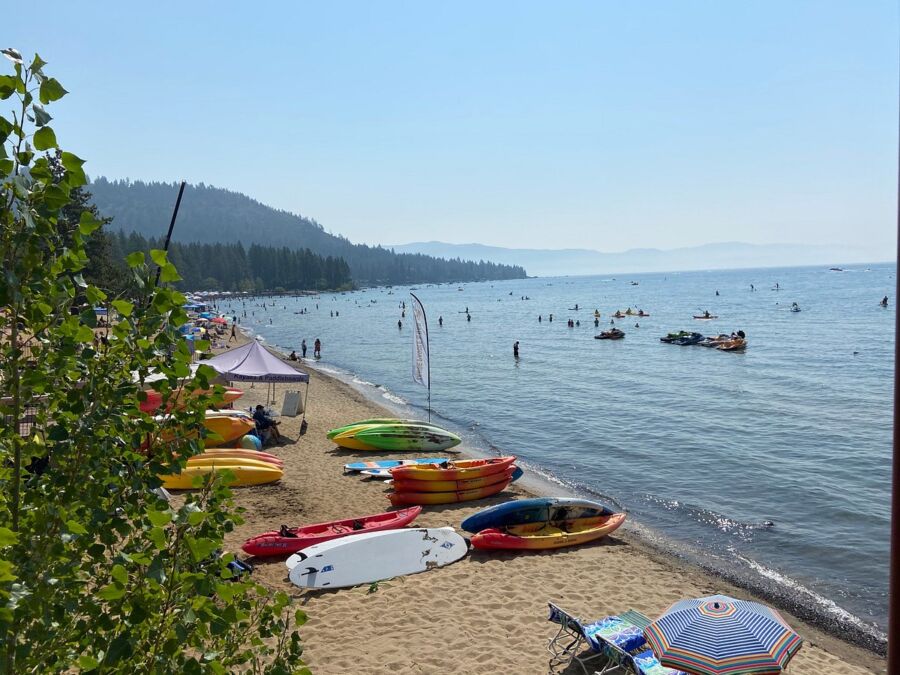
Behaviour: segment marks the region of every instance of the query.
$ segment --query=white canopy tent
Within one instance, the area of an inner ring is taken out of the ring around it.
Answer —
[[[276,383],[307,383],[303,409],[305,418],[306,400],[308,396],[309,375],[296,369],[282,359],[272,353],[256,341],[253,340],[243,346],[230,350],[202,362],[216,370],[225,379],[230,381],[261,382],[271,384],[271,396],[268,400],[274,402],[274,387]]]

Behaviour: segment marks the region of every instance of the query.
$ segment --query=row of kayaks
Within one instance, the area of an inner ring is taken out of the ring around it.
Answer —
[[[711,348],[715,348],[721,351],[743,351],[747,346],[747,341],[743,331],[731,335],[725,334],[721,334],[707,337],[700,333],[689,331],[681,331],[670,333],[665,336],[660,338],[661,342],[683,346],[697,345]]]
[[[392,418],[373,418],[330,430],[327,435],[336,445],[348,449],[367,451],[385,451],[389,452],[404,451],[435,452],[444,451],[457,446],[462,441],[457,435],[430,423]]]
[[[257,424],[248,412],[237,410],[207,410],[203,424],[206,433],[203,438],[204,452],[189,458],[179,472],[159,476],[165,489],[190,489],[210,475],[227,471],[228,484],[236,487],[266,484],[280,480],[283,476],[283,461],[275,456],[261,451],[261,441],[254,433]],[[182,430],[163,433],[163,440],[172,440],[178,437],[189,437],[197,431]]]
[[[506,502],[483,510],[464,520],[461,529],[473,534],[470,541],[472,548],[486,550],[550,550],[587,543],[604,537],[616,530],[625,520],[627,514],[615,512],[601,503],[588,500],[556,498],[534,498]],[[312,560],[317,560],[316,570],[324,570],[329,563],[326,557],[343,559],[347,568],[353,560],[383,568],[383,563],[364,556],[377,551],[369,540],[377,536],[382,544],[379,557],[401,557],[401,541],[408,536],[427,538],[429,533],[420,529],[400,529],[413,523],[422,511],[422,506],[413,506],[400,510],[291,528],[286,526],[277,531],[266,532],[247,540],[242,547],[246,553],[256,556],[280,556],[302,553],[288,563],[289,569]],[[342,574],[317,582],[307,578],[302,585],[309,587],[337,587],[333,580]],[[354,578],[352,585],[388,578],[381,568],[372,578]],[[396,542],[391,546],[382,546],[392,539]],[[339,548],[345,549],[337,557],[334,552]],[[405,568],[405,564],[398,560],[398,567]]]
[[[442,504],[463,502],[479,499],[497,494],[524,474],[516,465],[514,456],[485,459],[452,460],[445,458],[432,458],[412,460],[390,460],[374,462],[358,462],[345,465],[345,472],[383,480],[394,490],[388,496],[394,505],[415,504]]]
[[[393,490],[388,496],[393,505],[412,505],[460,503],[488,497],[502,492],[513,480],[517,469],[514,455],[496,458],[447,461],[437,464],[419,464],[395,467],[388,470],[391,477],[389,484]]]
[[[490,550],[546,550],[582,544],[602,538],[617,529],[625,519],[625,513],[617,513],[598,502],[574,499],[540,498],[511,501],[485,509],[464,520],[461,527],[473,536],[467,541],[453,527],[429,528],[411,527],[425,505],[462,502],[498,494],[523,472],[515,466],[516,456],[504,457],[456,460],[438,456],[421,458],[350,462],[343,467],[349,473],[387,479],[391,490],[388,497],[397,510],[292,527],[286,525],[247,539],[241,548],[251,556],[289,556],[286,562],[292,583],[303,588],[342,588],[430,570],[463,558],[471,548]],[[413,420],[369,419],[329,431],[328,436],[341,446],[367,450],[388,443],[409,450],[424,437],[433,444],[444,430]],[[242,455],[236,450],[227,458],[256,464],[271,460],[273,469],[280,469],[278,458]],[[206,452],[212,459],[191,459],[197,465],[207,462],[213,465],[226,457],[227,450]]]

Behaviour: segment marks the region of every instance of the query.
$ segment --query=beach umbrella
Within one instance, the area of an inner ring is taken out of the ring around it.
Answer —
[[[211,319],[211,323],[226,324],[226,326],[228,322],[226,318],[220,317],[216,317]]]
[[[713,596],[676,602],[646,628],[644,634],[662,665],[698,675],[776,675],[783,670],[802,644],[802,640],[775,610],[755,602],[738,600],[724,595]]]

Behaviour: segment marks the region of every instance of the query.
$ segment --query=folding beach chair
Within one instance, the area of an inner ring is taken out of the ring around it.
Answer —
[[[617,615],[612,615],[584,627],[585,637],[592,650],[606,657],[605,666],[598,673],[604,675],[615,673],[628,673],[632,655],[645,651],[648,647],[643,634],[641,615],[636,612],[630,611]],[[650,620],[645,618],[648,625]]]
[[[579,619],[552,603],[548,603],[549,607],[549,613],[548,620],[559,624],[560,628],[549,642],[548,649],[551,655],[549,662],[549,675],[560,673],[568,667],[573,660],[580,664],[585,674],[590,675],[585,662],[603,657],[603,653],[594,653],[585,657],[580,657],[579,653],[587,644],[587,640],[582,623]]]
[[[643,634],[643,630],[651,623],[650,619],[634,609],[615,615],[585,627],[585,634],[592,649],[600,652],[607,656],[606,666],[601,671],[596,671],[595,675],[605,675],[617,672],[632,675],[688,675],[682,671],[663,667],[650,648]]]

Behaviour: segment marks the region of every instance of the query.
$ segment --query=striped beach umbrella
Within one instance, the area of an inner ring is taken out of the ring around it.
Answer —
[[[646,628],[644,633],[653,651],[664,666],[683,670],[698,675],[778,675],[802,645],[802,640],[775,610],[755,602],[744,601],[721,595],[676,602]]]

